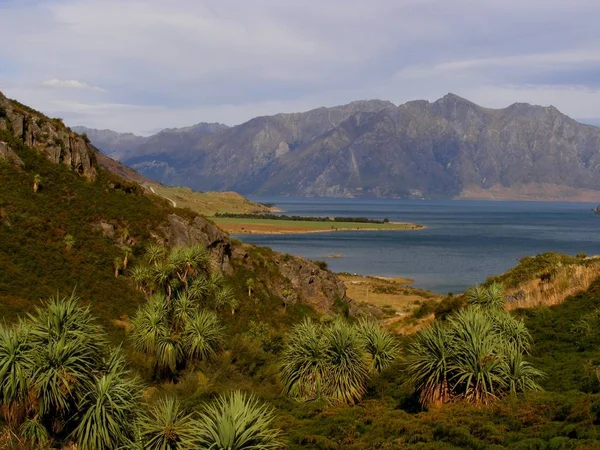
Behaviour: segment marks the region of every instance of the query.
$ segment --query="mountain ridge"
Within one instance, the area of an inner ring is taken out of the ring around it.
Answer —
[[[352,197],[431,198],[456,198],[539,199],[536,193],[546,186],[556,186],[548,200],[600,200],[600,129],[592,125],[580,124],[554,107],[515,103],[500,109],[487,108],[451,93],[433,102],[417,100],[398,105],[382,100],[359,101],[330,108],[321,107],[302,113],[286,113],[257,117],[239,125],[196,134],[179,129],[176,140],[169,133],[150,138],[118,159],[149,177],[166,184],[183,185],[202,190],[232,190],[245,194]]]

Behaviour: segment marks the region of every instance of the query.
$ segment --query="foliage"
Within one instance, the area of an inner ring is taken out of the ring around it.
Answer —
[[[200,446],[217,450],[237,450],[250,449],[263,450],[276,449],[285,447],[280,430],[271,427],[275,414],[273,408],[263,404],[254,395],[246,395],[240,391],[236,391],[224,396],[220,396],[213,402],[205,407],[201,413],[198,421]]]
[[[58,295],[47,301],[44,307],[39,307],[23,321],[10,328],[0,328],[0,371],[1,403],[3,414],[10,427],[19,432],[23,440],[34,446],[42,446],[54,439],[71,436],[79,447],[93,449],[116,449],[132,437],[132,426],[140,391],[138,386],[125,367],[125,360],[120,352],[108,353],[107,340],[100,327],[95,324],[89,308],[80,306],[78,298],[73,294],[69,297],[62,298]]]
[[[538,380],[542,378],[542,373],[525,360],[523,355],[531,351],[531,336],[522,322],[514,318],[503,310],[503,292],[500,285],[492,285],[487,288],[477,287],[466,294],[471,306],[460,310],[449,316],[446,325],[437,322],[417,334],[410,347],[407,365],[411,383],[419,393],[421,404],[427,406],[439,405],[454,399],[463,399],[476,405],[487,404],[504,395],[539,390]]]
[[[397,348],[393,338],[375,324],[363,321],[357,327],[338,320],[328,326],[318,325],[309,320],[305,320],[300,324],[294,327],[290,334],[282,355],[280,371],[287,395],[307,401],[323,398],[335,403],[353,404],[362,398],[366,391],[366,386],[370,372],[379,372],[390,364],[396,356]]]
[[[143,450],[190,450],[198,448],[197,443],[197,426],[192,416],[184,412],[179,401],[170,397],[159,400],[155,404],[150,406],[149,410],[142,416],[139,422],[139,440]]]
[[[131,337],[134,348],[138,351],[154,358],[155,376],[164,373],[172,376],[189,362],[207,359],[215,355],[222,345],[223,328],[214,312],[198,309],[185,294],[180,294],[170,302],[164,294],[159,293],[152,296],[146,304],[142,305],[132,321],[133,329]]]

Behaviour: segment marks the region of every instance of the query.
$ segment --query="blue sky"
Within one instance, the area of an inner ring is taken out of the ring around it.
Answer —
[[[600,122],[600,0],[587,0],[143,0],[0,0],[0,91],[70,124],[146,134],[155,129],[190,125],[202,121],[238,124],[258,115],[300,111],[346,103],[356,99],[381,98],[397,104],[416,99],[434,100],[451,91],[487,107],[504,107],[516,101],[555,106],[572,117]]]

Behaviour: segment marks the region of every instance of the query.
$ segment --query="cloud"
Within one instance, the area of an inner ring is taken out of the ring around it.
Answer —
[[[470,0],[343,0],[283,2],[279,0],[206,0],[199,2],[181,0],[77,0],[26,1],[0,2],[0,40],[11,44],[0,46],[0,90],[49,114],[59,115],[72,123],[142,132],[149,129],[188,125],[200,121],[219,121],[232,125],[258,115],[301,110],[350,102],[362,98],[380,98],[399,103],[420,98],[433,100],[451,91],[489,107],[510,99],[555,105],[574,117],[600,117],[597,90],[600,85],[600,33],[596,19],[600,14],[600,3],[595,0],[506,0],[502,2],[474,2]]]
[[[54,78],[55,79],[47,80],[42,82],[42,86],[46,87],[55,88],[80,89],[87,89],[96,91],[101,92],[105,92],[107,91],[99,87],[94,86],[90,86],[89,84],[76,80],[61,80]]]

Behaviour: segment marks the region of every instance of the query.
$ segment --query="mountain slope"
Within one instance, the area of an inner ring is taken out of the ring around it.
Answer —
[[[493,198],[600,199],[600,128],[581,124],[559,112],[556,108],[517,103],[503,109],[487,109],[451,93],[435,102],[415,101],[398,106],[382,101],[355,102],[341,107],[317,109],[309,112],[256,118],[240,125],[209,134],[196,135],[182,130],[177,137],[163,135],[160,140],[150,138],[121,160],[146,175],[164,183],[185,185],[198,189],[234,190],[242,193],[311,196],[359,196],[437,198],[472,197]]]
[[[72,132],[60,122],[0,95],[0,307],[3,317],[9,321],[39,305],[39,301],[60,292],[63,296],[76,289],[77,294],[90,304],[95,313],[109,326],[123,315],[131,315],[143,297],[135,288],[124,266],[125,254],[131,266],[149,242],[156,242],[169,246],[203,244],[210,250],[215,267],[228,277],[240,301],[240,311],[253,311],[243,318],[262,313],[269,320],[294,321],[294,312],[331,311],[335,304],[345,300],[345,287],[333,274],[304,259],[280,255],[268,249],[245,245],[233,240],[213,223],[189,210],[172,207],[170,202],[144,189],[136,182],[122,178],[104,169],[97,160],[110,158],[99,154],[80,136]],[[283,308],[282,294],[291,291],[297,303],[288,319]],[[248,277],[261,282],[250,302],[246,295]]]

